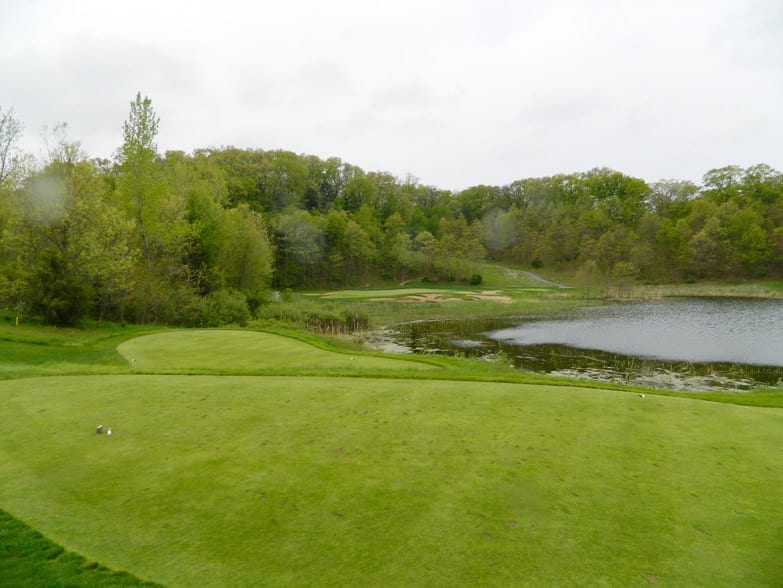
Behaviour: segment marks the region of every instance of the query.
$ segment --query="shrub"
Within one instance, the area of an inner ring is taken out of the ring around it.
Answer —
[[[250,312],[245,295],[238,291],[232,290],[219,290],[209,294],[206,299],[206,312],[203,322],[204,326],[220,326],[228,324],[238,324],[241,326],[245,326],[250,318]]]
[[[369,315],[364,311],[350,306],[346,308],[342,303],[316,301],[303,296],[294,295],[287,300],[283,297],[280,301],[273,301],[258,308],[255,316],[262,321],[278,321],[290,327],[303,328],[310,331],[325,334],[337,334],[366,329],[370,323]]]
[[[189,327],[198,327],[204,325],[205,316],[207,315],[207,303],[204,298],[193,296],[186,301],[180,309],[178,320],[178,324]]]
[[[32,312],[41,318],[48,324],[60,326],[73,326],[88,315],[92,296],[92,291],[78,276],[74,269],[62,256],[55,254],[42,255],[42,260],[35,272],[31,281],[29,297]]]
[[[370,323],[369,315],[365,312],[357,310],[347,309],[342,312],[345,320],[345,325],[349,331],[356,331],[366,329]]]
[[[268,291],[260,290],[247,295],[246,302],[251,315],[255,315],[260,306],[267,303],[271,300],[272,294]]]

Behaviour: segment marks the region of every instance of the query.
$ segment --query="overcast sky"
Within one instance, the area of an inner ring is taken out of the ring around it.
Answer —
[[[729,164],[745,166],[763,162],[783,170],[783,6],[782,0],[658,0],[649,3],[626,0],[388,0],[174,1],[0,0],[0,107],[13,109],[25,128],[25,148],[39,154],[41,127],[65,120],[90,156],[111,158],[122,140],[122,125],[136,92],[150,97],[160,118],[159,151],[228,145],[339,157],[364,169],[388,171],[400,178],[413,173],[422,183],[454,190],[477,184],[505,184],[520,178],[583,171],[603,165],[651,181],[666,178],[699,180],[707,170]]]

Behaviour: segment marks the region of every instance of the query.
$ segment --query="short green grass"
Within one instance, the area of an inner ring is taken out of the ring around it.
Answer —
[[[68,551],[50,541],[4,511],[0,511],[0,586],[49,587],[55,586],[120,587],[158,586],[157,584],[141,581],[126,572],[114,572],[95,562],[89,562],[79,555]]]
[[[130,364],[139,369],[170,370],[256,370],[289,372],[293,370],[311,370],[346,369],[369,370],[434,369],[433,365],[418,358],[405,358],[378,357],[367,354],[349,353],[338,353],[319,348],[304,341],[263,332],[235,330],[193,330],[189,331],[170,331],[143,336],[121,343],[117,350]]]
[[[229,330],[130,332],[118,327],[103,332],[59,333],[40,328],[18,331],[18,342],[45,349],[73,375],[53,375],[56,363],[41,371],[18,371],[0,385],[0,507],[63,547],[101,564],[100,571],[174,586],[279,585],[580,585],[773,585],[783,576],[780,487],[783,482],[783,454],[778,450],[783,409],[708,402],[680,396],[535,383],[501,366],[477,362],[437,359],[419,361],[334,351],[313,337]],[[32,556],[5,561],[18,577],[45,564]],[[96,585],[67,574],[64,561],[53,560],[52,577],[72,578],[63,585]],[[779,393],[767,392],[762,402],[779,406]],[[30,581],[28,585],[57,585],[59,581]],[[95,434],[98,423],[114,435]],[[28,348],[15,355],[23,364]],[[49,377],[18,377],[38,373]]]
[[[778,449],[783,411],[610,391],[558,387],[372,379],[176,376],[76,376],[0,382],[4,422],[0,436],[0,505],[57,542],[111,567],[168,585],[469,585],[635,585],[653,577],[668,585],[771,585],[782,576],[779,489],[783,479],[783,455]],[[98,423],[114,429],[111,437],[94,433]]]

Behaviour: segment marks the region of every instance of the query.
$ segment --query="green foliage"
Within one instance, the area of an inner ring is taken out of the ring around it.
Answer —
[[[472,272],[474,264],[484,259],[486,255],[486,250],[481,242],[482,227],[478,221],[469,226],[464,217],[461,216],[453,220],[442,219],[439,228],[440,238],[433,247],[434,251],[433,264],[439,278],[449,282],[466,280]]]
[[[285,300],[260,306],[256,312],[257,319],[263,323],[282,324],[288,327],[299,328],[323,334],[335,334],[346,333],[364,330],[370,325],[370,316],[363,308],[330,301],[325,302],[302,296],[290,296]]]
[[[262,289],[268,284],[272,274],[273,252],[267,233],[266,227],[261,215],[251,210],[247,204],[240,204],[236,208],[224,210],[221,225],[223,235],[218,252],[216,267],[223,277],[227,286],[248,293],[255,292]]]
[[[160,121],[149,98],[138,93],[131,104],[115,162],[87,160],[78,142],[66,138],[67,124],[58,124],[48,135],[49,160],[43,169],[33,171],[17,148],[21,126],[11,111],[0,111],[1,165],[0,173],[0,304],[20,309],[33,308],[52,321],[64,306],[70,323],[85,318],[196,325],[206,320],[209,294],[232,289],[251,297],[272,285],[277,289],[366,286],[419,279],[443,283],[469,282],[484,260],[573,273],[592,260],[606,279],[628,282],[782,277],[783,269],[783,174],[766,165],[730,166],[706,172],[701,186],[686,181],[664,180],[650,184],[612,169],[597,168],[584,172],[516,180],[505,186],[477,185],[455,193],[382,172],[368,172],[335,158],[326,159],[280,150],[202,149],[190,154],[173,151],[160,156],[155,145]],[[72,274],[49,285],[57,292],[39,292],[36,287],[55,270],[54,258]]]
[[[39,315],[49,324],[61,326],[74,326],[85,316],[90,300],[90,293],[85,284],[77,279],[74,269],[60,256],[54,253],[42,256],[39,260],[39,265],[30,280],[30,293],[27,298],[32,312]]]
[[[499,198],[500,188],[491,186],[481,185],[469,188],[459,193],[456,198],[459,204],[461,214],[469,224],[475,221],[481,221],[489,211],[494,209]]]
[[[247,302],[246,296],[240,292],[235,290],[221,290],[210,293],[206,300],[206,314],[203,322],[203,326],[219,326],[231,324],[236,324],[241,326],[245,326],[250,318],[250,313]]]
[[[45,169],[29,178],[26,186],[18,195],[4,243],[9,259],[4,272],[4,297],[7,304],[31,307],[53,322],[73,324],[90,314],[102,315],[107,309],[120,307],[131,286],[130,274],[135,253],[129,246],[130,226],[106,200],[102,183],[91,163],[53,160]]]
[[[123,126],[124,142],[119,151],[118,162],[121,173],[118,179],[118,190],[119,196],[126,210],[135,222],[144,259],[149,270],[157,256],[165,250],[165,243],[172,240],[172,230],[177,221],[177,203],[166,198],[166,187],[161,168],[158,164],[155,140],[158,130],[159,118],[152,108],[151,100],[138,93],[135,99],[130,105],[129,115]],[[173,217],[167,216],[169,211],[173,212]]]

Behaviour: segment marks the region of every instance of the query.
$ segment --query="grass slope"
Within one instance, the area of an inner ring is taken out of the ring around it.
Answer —
[[[169,585],[615,585],[773,585],[783,577],[780,488],[783,481],[783,454],[778,450],[783,411],[613,391],[487,383],[324,378],[115,375],[35,378],[0,382],[0,505],[59,543],[110,566]],[[94,434],[97,423],[115,429],[112,437]]]
[[[434,365],[411,358],[376,357],[368,354],[340,353],[319,348],[307,342],[266,332],[230,330],[192,330],[188,331],[170,331],[138,337],[118,345],[118,352],[138,369],[174,370],[225,370],[229,371],[274,369],[285,371],[299,370],[350,369],[365,370],[434,369]]]
[[[140,327],[129,327],[109,326],[79,329],[50,327],[24,324],[18,327],[9,320],[0,320],[0,379],[33,375],[85,373],[115,371],[120,372],[128,369],[128,363],[117,351],[117,345],[124,340],[159,329]]]

